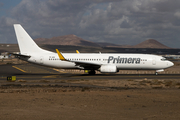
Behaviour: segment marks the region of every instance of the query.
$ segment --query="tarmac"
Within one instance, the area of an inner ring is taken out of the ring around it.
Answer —
[[[169,79],[173,84],[179,84],[179,82],[180,74],[161,74],[157,75],[153,74],[144,74],[144,72],[140,72],[141,74],[101,74],[99,71],[98,73],[94,75],[90,75],[82,71],[76,70],[70,70],[56,69],[37,65],[27,63],[29,64],[19,64],[13,65],[15,64],[1,65],[0,68],[0,86],[3,87],[3,86],[8,87],[40,87],[67,87],[84,88],[89,87],[87,88],[108,89],[135,89],[144,88],[144,84],[147,86],[160,88],[166,86],[167,83],[169,83]],[[16,81],[12,82],[8,81],[7,78],[12,76],[16,76]],[[154,86],[152,85],[159,83],[157,84],[162,83],[163,80],[163,84],[159,86]],[[140,85],[136,84],[137,80]]]
[[[159,75],[151,74],[104,74],[98,73],[94,75],[89,75],[86,73],[85,73],[82,71],[76,72],[78,71],[67,71],[59,69],[50,68],[33,64],[15,65],[11,65],[1,65],[0,68],[0,81],[8,79],[7,78],[7,76],[16,76],[17,79],[30,80],[41,80],[39,79],[48,80],[53,80],[57,79],[66,80],[77,80],[82,79],[86,80],[93,79],[101,80],[116,79],[154,79],[178,79],[180,78],[180,74],[157,74]]]

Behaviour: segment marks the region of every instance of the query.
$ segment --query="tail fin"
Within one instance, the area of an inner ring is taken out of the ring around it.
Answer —
[[[33,40],[24,29],[20,24],[14,24],[14,27],[18,43],[21,54],[28,55],[33,54],[31,53],[36,53],[42,51],[42,50]]]

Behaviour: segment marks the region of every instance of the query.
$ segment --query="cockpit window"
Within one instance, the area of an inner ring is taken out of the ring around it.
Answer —
[[[165,61],[166,61],[166,58],[163,58],[160,60]]]

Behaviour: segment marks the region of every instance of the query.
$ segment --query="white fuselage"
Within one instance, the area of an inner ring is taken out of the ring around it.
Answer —
[[[112,64],[116,65],[118,70],[125,70],[123,69],[130,70],[155,70],[164,69],[173,66],[173,63],[167,60],[164,60],[164,58],[160,56],[155,55],[143,54],[102,54],[96,53],[98,54],[90,53],[79,53],[81,54],[73,53],[62,53],[65,58],[72,61],[86,62],[96,64],[102,65],[107,64]],[[51,67],[66,69],[79,69],[79,68],[74,62],[64,61],[60,60],[57,53],[49,52],[48,52],[44,54],[37,54],[39,53],[33,54],[31,54],[31,56],[27,61],[34,63]]]

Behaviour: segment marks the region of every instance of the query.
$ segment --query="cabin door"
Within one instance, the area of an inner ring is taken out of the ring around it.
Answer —
[[[43,64],[44,60],[42,55],[40,58],[40,64]]]
[[[152,61],[152,65],[156,65],[156,58],[153,58]]]

